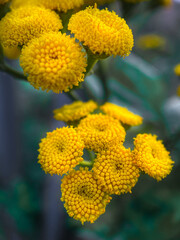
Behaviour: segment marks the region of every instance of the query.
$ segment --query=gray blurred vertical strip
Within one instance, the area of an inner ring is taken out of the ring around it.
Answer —
[[[46,180],[44,188],[44,192],[43,201],[44,199],[43,208],[43,220],[42,239],[45,240],[64,240],[64,236],[66,235],[65,230],[66,232],[65,225],[65,211],[63,207],[63,203],[60,200],[61,195],[60,191],[61,177],[59,176],[54,176],[46,175]],[[58,108],[66,104],[71,103],[71,99],[70,101],[64,94],[54,94],[53,97],[53,109]],[[64,123],[56,121],[57,120],[52,119],[51,127],[52,128],[48,130],[51,131],[57,128],[63,127]]]
[[[0,72],[0,166],[1,164],[0,171],[0,182],[5,186],[9,184],[10,182],[17,174],[19,166],[19,160],[18,155],[19,151],[18,146],[18,139],[19,137],[17,133],[18,131],[17,126],[18,126],[15,111],[15,84],[16,84],[12,78],[6,74]]]
[[[0,72],[0,167],[0,186],[5,190],[13,181],[18,175],[20,163],[19,150],[19,140],[18,127],[19,125],[17,119],[16,109],[16,105],[15,84],[16,84],[12,78],[6,74]],[[15,225],[13,220],[7,211],[3,210],[0,205],[0,218],[4,231],[6,235],[6,239],[17,240],[21,239],[18,233]]]

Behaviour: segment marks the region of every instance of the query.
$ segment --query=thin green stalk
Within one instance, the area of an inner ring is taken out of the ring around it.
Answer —
[[[27,77],[22,73],[18,71],[17,71],[14,69],[3,63],[3,64],[0,65],[0,71],[6,72],[7,73],[20,80],[22,80],[27,81]]]
[[[92,167],[93,165],[93,161],[90,161],[84,160],[79,164],[82,166],[88,167]]]
[[[79,101],[80,99],[78,95],[71,91],[67,92],[64,93],[73,101]]]
[[[94,65],[96,64],[98,60],[95,56],[91,54],[87,54],[87,63],[86,72],[85,76],[87,76],[89,72],[93,69]]]

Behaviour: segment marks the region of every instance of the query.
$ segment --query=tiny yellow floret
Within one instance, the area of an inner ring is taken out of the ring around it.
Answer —
[[[28,81],[37,89],[47,90],[47,91],[51,90],[57,93],[64,91],[66,92],[70,90],[73,86],[78,86],[80,82],[84,81],[84,73],[86,70],[86,61],[85,54],[82,50],[82,48],[79,44],[75,42],[75,39],[65,34],[51,32],[43,35],[39,38],[34,39],[26,46],[22,49],[22,53],[20,57],[20,63],[24,71],[28,78]]]
[[[142,124],[143,118],[141,116],[137,115],[132,112],[130,112],[127,108],[119,106],[116,105],[108,102],[107,102],[99,108],[103,110],[103,112],[112,117],[119,120],[120,121],[124,124],[125,124],[129,125],[134,126]]]
[[[25,0],[12,0],[12,8],[18,8],[20,6],[28,5],[44,7],[48,9],[54,10],[58,10],[60,12],[67,12],[68,10],[76,8],[82,6],[84,4],[84,0]]]
[[[93,54],[104,54],[108,56],[112,55],[116,56],[117,55],[124,57],[129,55],[132,49],[134,43],[131,29],[127,25],[125,20],[119,17],[115,12],[111,12],[106,9],[100,10],[95,7],[87,7],[86,9],[81,11],[77,13],[72,16],[69,22],[68,28],[75,36],[78,40],[82,42],[84,46],[86,46],[90,49]]]
[[[139,168],[150,176],[158,180],[159,181],[166,177],[171,172],[173,163],[174,163],[171,159],[169,153],[165,148],[162,142],[163,141],[157,140],[157,135],[145,134],[138,134],[134,140],[134,143],[135,147],[133,152],[134,154],[134,164],[136,164]]]
[[[31,39],[38,37],[43,33],[49,32],[51,31],[58,32],[60,28],[61,29],[63,28],[62,23],[58,15],[54,12],[50,10],[38,7],[30,6],[27,6],[16,9],[15,9],[6,14],[4,18],[0,21],[0,41],[2,45],[6,47],[23,46],[23,45],[28,43]]]
[[[98,106],[93,100],[91,100],[87,102],[77,101],[73,102],[73,103],[68,105],[64,105],[64,106],[58,109],[54,110],[54,118],[57,120],[67,122],[71,121],[69,122],[75,121],[87,116],[87,115],[95,110]]]
[[[117,195],[129,192],[131,193],[132,186],[133,188],[137,182],[139,175],[139,168],[134,165],[133,162],[133,155],[130,149],[127,149],[123,146],[119,144],[110,147],[109,148],[109,149],[98,154],[96,159],[92,170],[93,170],[97,179],[99,184],[104,187],[104,190],[110,194],[117,194]]]
[[[180,63],[178,64],[174,67],[174,73],[178,76],[180,76]]]
[[[64,128],[57,129],[52,132],[47,133],[47,136],[41,140],[41,142],[39,145],[39,154],[38,158],[39,160],[38,162],[42,165],[41,166],[46,173],[50,173],[51,175],[56,174],[61,175],[71,170],[83,160],[82,156],[83,154],[84,145],[80,137],[72,127],[62,127]]]
[[[88,168],[80,168],[80,170],[71,172],[63,178],[61,186],[62,196],[61,200],[65,202],[64,205],[70,217],[72,217],[77,220],[81,221],[82,224],[87,221],[92,223],[101,215],[105,212],[106,205],[110,202],[111,198],[107,193],[105,193],[97,182],[92,171],[88,171]]]
[[[119,121],[109,116],[100,114],[92,114],[81,120],[77,128],[77,130],[84,142],[87,149],[93,150],[96,152],[103,150],[114,144],[124,141],[126,133]]]

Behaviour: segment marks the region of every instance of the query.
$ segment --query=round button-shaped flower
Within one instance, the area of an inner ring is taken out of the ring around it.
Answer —
[[[97,182],[92,171],[88,171],[88,168],[80,168],[80,170],[71,172],[63,178],[61,186],[62,196],[61,200],[65,202],[64,206],[66,209],[69,216],[77,220],[81,221],[82,224],[87,221],[92,223],[101,215],[105,212],[106,205],[110,202],[111,198],[107,193],[105,193]]]
[[[109,56],[112,55],[119,55],[124,57],[129,55],[132,49],[134,43],[133,38],[132,32],[126,23],[126,21],[118,16],[115,12],[111,12],[106,9],[100,10],[96,8],[91,7],[87,7],[86,9],[81,11],[77,13],[72,16],[69,22],[68,28],[75,36],[79,41],[83,42],[83,45],[89,48],[93,54],[97,54]]]
[[[75,121],[87,116],[88,114],[92,112],[98,107],[96,103],[93,101],[91,100],[87,102],[77,101],[73,102],[73,103],[68,105],[64,105],[64,106],[58,109],[54,110],[54,118],[57,120],[66,122],[70,122]]]
[[[28,80],[36,89],[48,90],[47,91],[51,90],[57,93],[64,91],[66,92],[70,90],[73,86],[78,86],[80,82],[84,81],[84,73],[86,70],[86,61],[85,54],[82,50],[81,46],[75,42],[75,39],[65,34],[51,32],[51,33],[44,34],[40,37],[32,40],[29,44],[22,49],[22,53],[20,57],[20,63],[23,69],[25,74],[27,74]]]
[[[138,179],[139,175],[139,168],[134,165],[133,162],[133,155],[130,149],[126,149],[123,145],[117,144],[119,145],[114,145],[109,148],[109,149],[98,154],[96,159],[92,170],[93,170],[97,179],[99,184],[103,187],[104,191],[108,192],[110,194],[121,194],[129,192],[131,193],[132,186],[133,187],[134,187]]]
[[[134,154],[134,164],[136,164],[139,168],[150,176],[158,180],[159,181],[166,177],[171,172],[173,163],[169,155],[169,153],[165,148],[162,142],[163,141],[157,140],[157,135],[145,134],[138,134],[134,140],[134,143],[135,147],[133,152]]]
[[[11,8],[17,8],[23,5],[23,6],[27,5],[36,6],[44,7],[48,9],[54,10],[58,10],[60,12],[66,12],[71,9],[73,9],[79,7],[84,4],[84,0],[25,0],[27,1],[21,0],[12,0]]]
[[[98,114],[92,114],[81,120],[77,128],[77,130],[84,142],[86,148],[90,150],[95,150],[93,151],[98,152],[102,150],[107,148],[113,144],[119,143],[120,142],[124,142],[126,133],[124,129],[117,119],[113,119],[112,117],[106,115]]]
[[[51,175],[56,174],[61,175],[71,170],[82,161],[83,161],[83,157],[82,159],[84,145],[80,137],[72,127],[62,127],[64,128],[57,129],[52,132],[47,133],[47,136],[41,140],[41,142],[39,145],[39,155],[38,157],[39,161],[38,161],[41,165],[41,166],[46,173],[50,173]]]
[[[15,9],[6,14],[4,18],[0,21],[0,41],[2,45],[6,47],[23,46],[23,45],[28,43],[31,39],[38,37],[43,33],[50,32],[50,31],[57,32],[61,29],[63,28],[62,23],[58,15],[54,12],[50,10],[38,7],[32,6],[26,6],[16,9]]]
[[[102,110],[103,110],[103,112],[112,117],[119,120],[120,121],[124,124],[125,124],[129,125],[134,126],[142,124],[143,118],[141,116],[137,115],[132,112],[130,112],[127,108],[119,106],[116,105],[108,102],[107,102],[99,108]]]

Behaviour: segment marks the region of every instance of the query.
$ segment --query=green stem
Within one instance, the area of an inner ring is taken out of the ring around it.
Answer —
[[[79,101],[80,99],[78,95],[71,91],[67,92],[64,93],[73,101]]]
[[[70,10],[65,13],[63,12],[58,12],[59,15],[62,21],[63,27],[64,28],[60,31],[63,33],[66,33],[68,30],[68,26],[69,20],[71,17],[73,13],[73,10]]]
[[[80,164],[81,166],[92,167],[93,165],[93,161],[91,161],[83,160]]]
[[[94,56],[92,54],[88,54],[87,52],[87,63],[86,72],[85,76],[87,76],[89,72],[93,69],[94,65],[97,63],[98,59]]]
[[[14,69],[3,63],[4,64],[0,64],[0,71],[6,72],[7,73],[11,75],[20,80],[22,80],[27,81],[27,77],[23,74],[21,72],[17,71]]]

